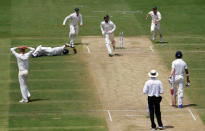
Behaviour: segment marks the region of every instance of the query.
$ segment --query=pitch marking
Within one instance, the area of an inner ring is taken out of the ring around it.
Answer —
[[[150,50],[153,52],[154,52],[154,48],[153,50],[152,46],[149,46]]]
[[[192,112],[191,109],[188,109],[189,112],[194,120],[196,120],[196,118]]]
[[[89,55],[91,53],[90,49],[87,45],[86,47],[87,48]]]
[[[108,115],[111,122],[112,122],[112,118],[111,114],[109,110],[107,110]]]

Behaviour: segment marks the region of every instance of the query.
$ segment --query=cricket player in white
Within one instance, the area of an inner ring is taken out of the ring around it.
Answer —
[[[156,34],[155,29],[157,29],[160,35],[160,42],[164,41],[162,39],[162,33],[160,24],[162,17],[161,18],[161,14],[158,10],[157,12],[157,7],[153,7],[152,9],[154,9],[148,13],[146,17],[146,20],[148,20],[149,16],[152,18],[151,24],[151,27],[152,37],[153,35],[152,40],[156,40]]]
[[[55,56],[64,54],[65,55],[69,53],[68,49],[65,49],[70,46],[69,44],[65,44],[65,45],[58,47],[50,48],[52,47],[42,47],[42,45],[39,45],[36,49],[32,54],[32,57],[48,56]]]
[[[105,43],[108,51],[109,56],[111,57],[113,56],[112,54],[112,50],[110,46],[111,43],[113,47],[114,50],[115,48],[115,43],[114,36],[114,32],[116,28],[116,25],[110,20],[109,19],[109,15],[105,15],[104,17],[104,21],[102,21],[100,26],[102,34],[103,35],[105,39]]]
[[[10,49],[12,53],[17,59],[17,60],[19,71],[18,77],[19,77],[20,88],[22,96],[22,100],[18,102],[24,103],[28,103],[29,101],[30,96],[31,96],[29,91],[28,90],[27,85],[27,81],[29,65],[29,58],[31,54],[32,54],[35,49],[30,47],[22,46],[18,47],[14,47]],[[17,54],[16,49],[19,49],[20,51],[20,53],[18,53]],[[25,51],[26,49],[30,49],[30,51],[26,53]]]
[[[184,88],[183,90],[184,84],[184,72],[186,72],[187,80],[187,85],[186,83],[187,87],[186,85],[187,88],[190,83],[189,77],[189,73],[188,68],[186,62],[182,60],[182,53],[181,51],[177,51],[175,55],[176,58],[177,59],[172,62],[172,70],[171,70],[169,78],[173,78],[173,86],[171,90],[172,100],[172,106],[176,106],[176,98],[177,86],[178,88],[178,106],[179,108],[183,108],[183,96]]]
[[[75,54],[77,53],[77,51],[74,46],[74,42],[76,38],[78,35],[79,30],[78,23],[79,22],[80,22],[80,26],[83,26],[83,23],[82,16],[79,12],[79,8],[75,8],[75,12],[65,17],[65,18],[62,25],[65,27],[66,26],[66,22],[69,21],[70,30],[69,35],[71,47],[72,47]]]

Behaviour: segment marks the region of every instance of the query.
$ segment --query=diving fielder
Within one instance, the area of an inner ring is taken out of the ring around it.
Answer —
[[[32,54],[32,57],[49,56],[52,56],[63,55],[61,54],[65,55],[69,53],[69,50],[66,48],[70,46],[69,44],[65,44],[65,45],[58,47],[50,48],[52,47],[42,47],[42,45],[39,45],[36,49]]]
[[[157,29],[160,35],[160,42],[164,41],[162,39],[162,33],[160,24],[162,17],[161,19],[161,14],[157,9],[157,7],[153,7],[152,9],[153,10],[149,12],[146,17],[146,20],[148,20],[149,16],[152,18],[151,25],[152,39],[153,41],[156,40],[156,34],[155,30]]]
[[[29,91],[28,90],[27,85],[27,81],[29,65],[29,58],[31,54],[32,54],[35,49],[30,47],[22,46],[18,47],[14,47],[10,49],[12,53],[17,59],[17,60],[19,71],[18,77],[19,77],[20,88],[22,96],[22,100],[18,101],[21,103],[28,103],[29,101],[30,96],[31,96]],[[26,53],[25,50],[27,49],[31,50],[30,51]],[[20,53],[17,53],[16,51],[17,49],[20,50]]]
[[[109,56],[111,57],[113,56],[112,54],[112,50],[110,46],[111,43],[113,47],[114,50],[115,48],[115,43],[114,36],[114,32],[116,28],[116,25],[110,20],[109,19],[109,15],[105,15],[104,17],[104,21],[102,21],[100,26],[102,34],[103,35],[105,39],[105,43],[108,51]]]
[[[190,83],[189,77],[189,73],[188,68],[186,62],[182,60],[182,56],[183,56],[181,51],[177,51],[175,55],[176,58],[177,59],[172,62],[172,70],[171,70],[169,78],[171,79],[172,78],[173,85],[171,90],[172,100],[172,106],[176,106],[176,100],[177,94],[176,96],[177,90],[177,86],[178,88],[178,106],[179,108],[183,108],[183,96],[184,88],[183,90],[184,84],[184,72],[186,72],[187,83],[186,86],[187,88]]]
[[[71,47],[71,49],[72,47],[74,52],[76,55],[77,51],[74,46],[74,42],[76,38],[78,35],[79,28],[78,26],[78,22],[80,22],[80,26],[83,26],[83,23],[82,16],[79,12],[79,8],[75,8],[75,12],[66,17],[65,18],[62,25],[65,27],[66,26],[66,22],[69,21],[70,30],[69,35]]]

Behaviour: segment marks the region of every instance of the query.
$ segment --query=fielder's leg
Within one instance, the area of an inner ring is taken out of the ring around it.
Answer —
[[[113,48],[113,50],[115,50],[115,43],[116,43],[114,39],[114,34],[112,32],[112,35],[111,33],[109,37]]]
[[[105,34],[105,41],[108,52],[108,53],[111,58],[112,54],[112,51],[110,45],[110,39],[108,34]]]
[[[157,39],[156,38],[155,27],[156,25],[153,23],[152,22],[151,27],[152,39],[153,41]]]
[[[26,102],[28,102],[28,98],[31,96],[29,90],[28,92],[27,83],[27,78],[28,72],[21,72],[20,70],[19,75],[19,80],[22,97],[22,100],[20,102],[28,103]]]
[[[70,25],[70,33],[69,34],[71,49],[72,47],[75,55],[77,52],[77,51],[74,46],[74,43],[76,35],[75,27],[72,25]]]
[[[160,23],[157,24],[157,29],[160,35],[160,42],[163,42],[162,33]]]

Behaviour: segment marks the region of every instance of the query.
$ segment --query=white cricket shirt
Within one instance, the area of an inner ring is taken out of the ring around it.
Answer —
[[[161,20],[161,14],[158,10],[156,14],[156,16],[153,11],[151,11],[148,13],[152,18],[152,23],[156,24],[155,21],[157,20]],[[160,23],[159,21],[158,23]]]
[[[78,25],[78,23],[79,21],[81,26],[83,24],[82,15],[79,13],[78,17],[75,11],[74,13],[73,13],[66,17],[65,18],[63,22],[63,25],[65,25],[68,19],[69,23],[69,25],[74,25],[74,26]]]
[[[172,69],[176,70],[175,71],[175,75],[179,75],[184,76],[184,73],[185,69],[188,69],[186,62],[181,59],[177,59],[173,61],[172,64]]]
[[[61,55],[62,54],[65,47],[65,45],[60,47],[53,47],[55,48],[49,47],[42,47],[40,44],[40,50],[38,50],[38,55],[40,56],[44,55],[48,56],[52,56]]]
[[[12,48],[10,49],[12,53],[12,55],[13,53],[16,58],[17,58],[17,62],[19,70],[20,71],[27,71],[29,67],[29,59],[30,55],[34,52],[35,49],[30,47],[27,47],[31,50],[30,51],[24,54],[22,54],[18,53],[14,50],[18,48],[17,47]]]
[[[116,28],[116,26],[110,19],[110,22],[109,20],[107,24],[105,21],[102,21],[100,27],[102,32],[106,33],[104,34],[110,33],[110,34],[114,32]]]
[[[143,89],[143,93],[148,95],[149,96],[154,96],[159,97],[161,93],[162,95],[163,91],[163,87],[161,81],[154,78],[151,78],[151,80],[146,81]]]

